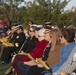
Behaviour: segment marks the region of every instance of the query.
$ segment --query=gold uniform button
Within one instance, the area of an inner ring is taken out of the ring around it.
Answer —
[[[18,47],[19,46],[18,43],[15,43],[15,46]]]

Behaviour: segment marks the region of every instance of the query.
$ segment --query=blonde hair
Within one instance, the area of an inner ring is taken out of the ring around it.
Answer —
[[[51,43],[51,51],[53,51],[55,49],[56,45],[60,44],[60,34],[61,34],[59,30],[57,29],[52,29],[50,33],[50,37],[52,38]]]

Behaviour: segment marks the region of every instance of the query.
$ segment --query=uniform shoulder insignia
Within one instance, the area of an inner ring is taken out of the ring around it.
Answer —
[[[19,47],[19,44],[17,43],[14,44],[16,45],[14,46]]]
[[[15,37],[18,39],[19,37],[20,36]]]

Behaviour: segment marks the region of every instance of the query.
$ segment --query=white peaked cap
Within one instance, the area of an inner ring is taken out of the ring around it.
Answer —
[[[40,27],[43,27],[43,25],[37,25],[38,29]]]
[[[37,27],[37,25],[35,24],[33,24],[31,25]]]
[[[40,29],[38,32],[38,33],[40,36],[44,36],[45,29],[43,28],[44,29]]]
[[[14,27],[17,28],[23,25],[18,25]]]
[[[43,25],[32,24],[32,26],[39,28],[43,27]]]

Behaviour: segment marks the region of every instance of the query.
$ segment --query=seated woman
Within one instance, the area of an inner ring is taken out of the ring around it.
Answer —
[[[38,40],[40,41],[36,42],[35,48],[31,50],[30,55],[34,57],[34,59],[41,57],[42,57],[43,52],[45,48],[48,43],[48,41],[44,39],[44,32],[45,30],[44,29],[40,29],[38,32],[39,37]],[[24,56],[25,52],[24,54],[17,55],[14,60],[12,64],[12,65],[18,74],[20,74],[20,71],[18,69],[18,64],[17,66],[18,61],[27,62],[25,61],[30,61],[32,59],[28,58],[25,54]]]
[[[60,56],[59,56],[60,58],[59,63],[58,61],[55,65],[54,63],[52,66],[49,67],[52,69],[52,72],[56,72],[67,60],[71,52],[75,45],[74,41],[73,43],[74,39],[75,32],[70,29],[71,30],[67,29],[62,29],[61,33],[62,33],[60,37],[60,42],[64,44],[65,45],[61,48],[60,52]],[[45,74],[45,75],[49,75],[52,74],[48,72],[46,73]]]
[[[35,32],[33,32],[37,30],[37,28],[35,27],[31,27],[29,31],[29,36],[27,40],[25,40],[24,45],[21,50],[22,50],[21,53],[22,55],[23,52],[27,52],[28,54],[35,46],[35,44],[38,40],[36,35],[35,37]],[[10,71],[11,67],[4,73],[7,74],[11,71],[11,69]],[[12,62],[14,59],[14,55],[12,58]]]
[[[51,64],[56,63],[59,60],[59,56],[58,55],[59,55],[59,51],[62,45],[59,43],[61,41],[59,39],[60,38],[60,32],[56,29],[51,30],[51,32],[47,32],[47,30],[45,31],[45,39],[49,41],[50,44],[49,44],[49,46],[46,47],[45,51],[44,51],[44,54],[43,54],[42,59],[45,63],[48,57],[48,54],[49,56],[51,55],[49,55],[51,53],[54,57],[52,57],[50,58],[51,60],[50,60],[52,62]],[[34,64],[34,62],[32,62],[27,65],[25,65],[20,61],[20,62],[18,62],[18,64],[21,71],[22,72],[22,75],[42,75],[42,73],[41,72],[45,70],[45,68],[43,68],[43,66],[39,63],[37,64],[36,63]],[[29,67],[27,67],[29,65],[32,66],[29,68]],[[29,69],[27,73],[27,68]],[[57,58],[57,60],[56,61],[54,61]],[[55,54],[55,52],[58,54]],[[50,46],[52,47],[50,48]],[[56,51],[56,49],[58,50]],[[49,53],[49,51],[51,52]],[[55,55],[53,55],[54,53]],[[48,39],[48,38],[50,38]],[[54,59],[52,60],[52,59]],[[48,62],[47,62],[48,63]],[[50,71],[51,71],[51,70]]]
[[[70,55],[67,61],[54,73],[52,74],[57,75],[58,75],[62,73],[63,72],[69,74],[71,74],[74,69],[76,69],[76,46],[75,46]],[[76,45],[76,31],[75,33],[75,36],[74,39]]]

